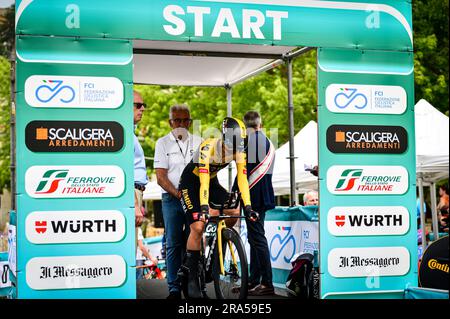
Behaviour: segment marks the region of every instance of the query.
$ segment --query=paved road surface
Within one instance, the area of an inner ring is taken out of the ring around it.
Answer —
[[[149,280],[139,280],[137,283],[137,299],[165,299],[168,294],[167,282],[164,280],[151,279]],[[286,293],[283,289],[275,288],[275,295],[254,297],[249,295],[248,299],[286,299],[288,298]],[[207,293],[210,298],[215,300],[215,295],[213,283],[207,284]]]

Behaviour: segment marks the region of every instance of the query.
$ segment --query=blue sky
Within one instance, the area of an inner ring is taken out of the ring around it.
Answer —
[[[0,0],[0,8],[3,8],[8,7],[16,1],[12,0]]]

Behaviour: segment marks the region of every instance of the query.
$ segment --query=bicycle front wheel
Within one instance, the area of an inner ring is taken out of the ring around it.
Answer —
[[[222,252],[224,269],[224,273],[221,274],[220,264],[218,250],[217,246],[214,252],[214,260],[212,272],[214,281],[214,285],[217,299],[247,299],[248,279],[248,266],[246,254],[239,234],[233,228],[224,228],[222,231]]]

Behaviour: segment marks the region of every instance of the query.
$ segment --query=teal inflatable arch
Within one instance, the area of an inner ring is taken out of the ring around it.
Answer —
[[[16,4],[16,204],[17,220],[13,225],[17,249],[12,250],[11,277],[17,298],[135,298],[135,242],[133,184],[132,83],[225,86],[231,98],[231,87],[248,77],[286,62],[289,72],[289,105],[291,142],[293,137],[292,58],[317,47],[318,65],[318,93],[321,298],[401,298],[407,284],[417,284],[416,246],[415,177],[412,11],[410,1],[385,1],[205,0],[127,0],[59,0],[18,0]],[[295,194],[295,179],[291,178],[291,194]]]

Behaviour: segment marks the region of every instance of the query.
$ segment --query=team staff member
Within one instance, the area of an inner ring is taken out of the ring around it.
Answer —
[[[157,182],[163,188],[162,201],[162,209],[165,229],[166,251],[167,278],[169,293],[168,299],[181,299],[180,285],[177,279],[177,272],[181,265],[183,257],[185,253],[185,245],[189,232],[189,226],[180,202],[180,194],[177,188],[180,177],[185,167],[191,160],[194,152],[199,146],[201,142],[201,138],[197,136],[190,134],[188,130],[192,122],[189,109],[186,105],[175,105],[170,108],[169,115],[169,124],[171,128],[171,132],[157,141],[155,149],[154,167],[156,171]]]
[[[272,176],[275,157],[275,148],[271,142],[262,131],[262,124],[260,114],[255,111],[248,111],[244,117],[244,122],[247,128],[248,134],[247,165],[247,171],[250,191],[250,195],[253,209],[259,214],[259,220],[255,222],[246,222],[247,228],[248,239],[250,247],[250,265],[249,290],[248,294],[251,296],[258,296],[274,294],[274,288],[272,280],[272,272],[270,254],[264,228],[265,212],[275,207],[275,201],[274,192],[272,184]]]

